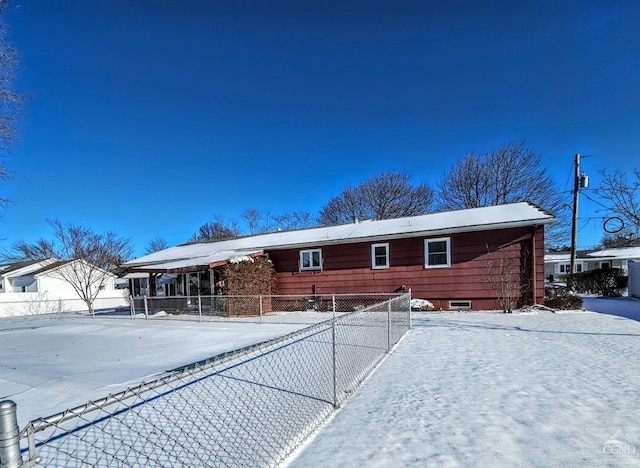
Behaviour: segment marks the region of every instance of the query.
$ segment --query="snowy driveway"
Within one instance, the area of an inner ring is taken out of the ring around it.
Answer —
[[[638,399],[640,388],[640,322],[617,316],[586,312],[555,314],[543,311],[529,314],[469,313],[419,313],[414,315],[414,328],[357,392],[291,463],[291,467],[330,466],[353,467],[452,466],[640,466],[640,413]],[[633,301],[630,310],[640,310],[640,301]]]

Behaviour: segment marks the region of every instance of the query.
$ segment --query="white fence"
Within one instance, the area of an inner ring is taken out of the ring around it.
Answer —
[[[628,296],[633,297],[640,298],[640,261],[628,261]]]
[[[50,294],[44,293],[5,293],[0,295],[0,317],[33,315],[62,313],[69,312],[88,312],[85,302],[78,297],[54,297]],[[94,309],[97,311],[103,309],[112,309],[122,307],[129,307],[128,297],[128,290],[109,290],[107,291],[101,291],[94,302]]]

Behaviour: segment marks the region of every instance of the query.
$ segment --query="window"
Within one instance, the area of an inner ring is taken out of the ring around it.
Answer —
[[[559,268],[560,273],[565,273],[569,274],[571,271],[570,264],[561,264],[560,263]],[[580,263],[576,263],[575,265],[576,271],[577,273],[582,272],[582,264]]]
[[[300,251],[300,270],[322,270],[322,260],[321,249],[315,249],[313,250],[306,250]]]
[[[450,238],[439,238],[435,239],[425,239],[425,268],[431,268],[450,267]]]
[[[372,244],[372,268],[377,269],[389,268],[389,243],[384,243],[380,244]]]
[[[469,300],[450,300],[449,303],[449,309],[471,309],[471,301]]]

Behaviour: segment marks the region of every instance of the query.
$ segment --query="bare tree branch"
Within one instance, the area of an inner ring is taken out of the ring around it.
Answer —
[[[359,219],[387,219],[426,214],[430,212],[434,198],[434,191],[426,184],[413,185],[409,174],[405,172],[396,172],[389,171],[376,175],[356,186],[348,186],[337,196],[329,200],[321,210],[318,221],[322,225],[333,225],[353,222]]]
[[[497,149],[484,154],[470,153],[459,159],[441,179],[438,184],[439,192],[438,210],[443,211],[491,206],[526,201],[533,203],[551,212],[560,220],[547,230],[547,238],[557,243],[569,236],[569,217],[564,207],[566,201],[542,163],[540,156],[525,146],[524,142],[506,144]]]
[[[168,248],[169,246],[166,240],[160,237],[156,237],[150,241],[145,249],[145,254],[150,254],[164,250]]]
[[[640,171],[634,170],[634,177],[630,181],[626,174],[620,171],[615,171],[612,174],[603,169],[601,186],[596,193],[608,206],[608,210],[614,215],[621,217],[624,221],[627,227],[637,238],[640,233]]]
[[[240,229],[237,221],[233,220],[228,221],[218,215],[215,219],[200,226],[198,233],[194,235],[192,239],[196,241],[223,240],[236,238],[240,236]]]
[[[132,256],[133,250],[129,239],[119,237],[114,233],[98,234],[87,228],[78,225],[64,224],[58,220],[48,221],[54,231],[53,239],[49,240],[41,239],[32,244],[22,241],[16,242],[12,248],[14,254],[6,256],[15,260],[42,260],[52,258],[58,260],[54,273],[70,284],[87,306],[90,313],[94,312],[93,303],[99,292],[105,286],[108,279],[106,272],[117,274],[120,270],[120,265]]]
[[[16,135],[16,126],[22,105],[22,97],[15,91],[14,84],[15,71],[18,61],[18,57],[17,53],[9,44],[6,37],[6,28],[0,16],[0,181],[7,180],[11,175],[4,158],[9,150],[10,146],[14,143]],[[0,15],[8,8],[9,2],[5,0],[0,0]],[[0,208],[4,209],[10,201],[6,198],[0,196]]]

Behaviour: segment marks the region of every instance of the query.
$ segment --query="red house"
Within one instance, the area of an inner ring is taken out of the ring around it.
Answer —
[[[352,224],[272,233],[221,241],[184,244],[125,263],[132,277],[148,272],[151,295],[158,292],[158,287],[170,277],[174,288],[159,292],[166,295],[208,295],[214,292],[212,286],[219,280],[220,268],[235,257],[267,255],[275,266],[278,294],[308,294],[388,292],[411,288],[412,297],[427,299],[442,310],[461,309],[502,309],[497,291],[507,283],[517,294],[518,305],[544,302],[544,225],[556,221],[554,216],[538,207],[525,202],[513,204],[462,210],[386,220],[358,222]]]

